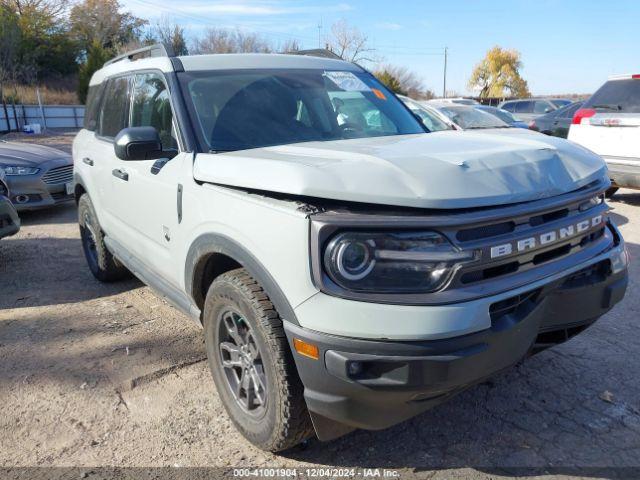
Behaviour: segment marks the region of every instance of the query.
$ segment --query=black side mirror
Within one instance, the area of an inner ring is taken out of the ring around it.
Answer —
[[[143,160],[152,160],[167,156],[162,150],[162,144],[157,130],[153,127],[130,127],[122,130],[116,135],[114,143],[114,150],[116,155],[119,159],[128,161]]]

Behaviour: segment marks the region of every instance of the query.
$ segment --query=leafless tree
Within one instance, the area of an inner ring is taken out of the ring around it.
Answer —
[[[205,31],[204,35],[194,40],[191,49],[192,53],[198,54],[219,53],[269,53],[273,51],[273,47],[268,41],[254,33],[247,33],[240,30],[230,30],[211,27]]]
[[[376,61],[374,54],[375,50],[369,46],[367,37],[355,27],[351,26],[344,20],[340,20],[332,25],[330,35],[326,44],[330,50],[343,59],[350,62],[372,62]]]
[[[155,24],[150,33],[150,38],[156,39],[161,42],[169,45],[173,48],[175,55],[187,55],[188,53],[187,45],[185,37],[185,32],[184,28],[172,22],[168,15],[163,15]],[[149,43],[148,38],[145,43]]]

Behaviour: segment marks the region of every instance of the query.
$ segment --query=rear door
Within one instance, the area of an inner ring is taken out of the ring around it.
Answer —
[[[580,123],[571,125],[569,139],[578,143],[603,156],[608,162],[640,163],[640,78],[629,77],[609,80],[585,103],[579,113],[586,115],[581,118]]]

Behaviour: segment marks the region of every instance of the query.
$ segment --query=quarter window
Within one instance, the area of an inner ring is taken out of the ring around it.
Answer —
[[[91,131],[95,131],[97,126],[100,100],[101,96],[100,94],[102,90],[103,84],[90,86],[88,90],[84,119],[84,128]]]
[[[127,126],[129,87],[129,77],[119,77],[114,79],[110,79],[107,84],[104,97],[105,97],[100,115],[98,132],[101,136],[111,138],[115,137],[121,130]]]
[[[149,126],[153,127],[158,131],[162,144],[163,150],[177,150],[177,143],[173,127],[173,117],[170,100],[170,95],[163,78],[160,74],[153,73],[136,74],[133,91],[133,97],[130,127]]]

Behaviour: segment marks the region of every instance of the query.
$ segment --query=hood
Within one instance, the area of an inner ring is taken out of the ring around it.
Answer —
[[[71,157],[67,153],[50,147],[24,143],[0,142],[0,167],[3,165],[11,165],[35,167],[53,159],[64,158]]]
[[[197,155],[194,170],[196,180],[231,186],[329,199],[420,208],[466,208],[516,203],[550,197],[574,190],[605,176],[606,166],[602,159],[588,150],[562,139],[536,134],[502,133],[506,130],[526,132],[520,128],[478,132],[444,131],[434,133],[294,144],[225,153]]]

